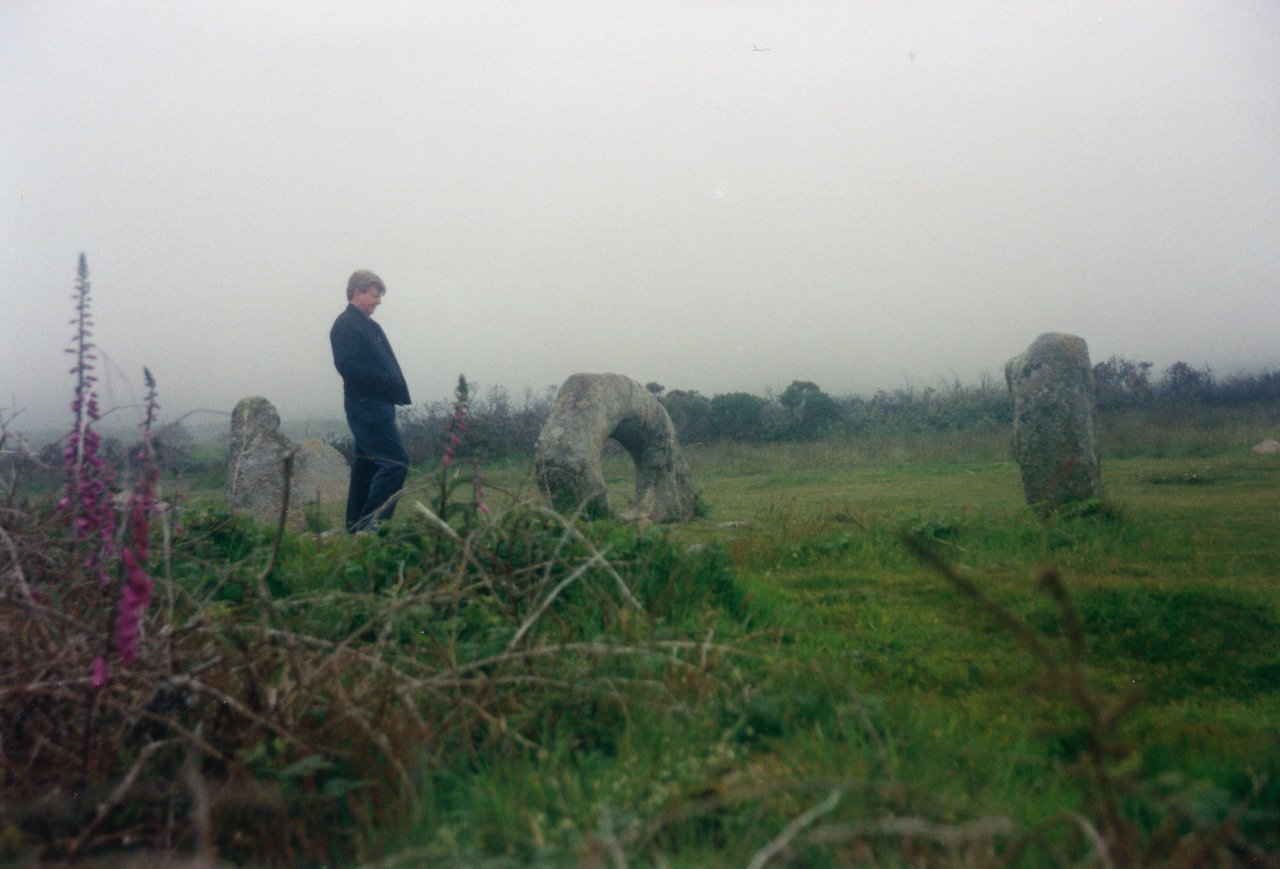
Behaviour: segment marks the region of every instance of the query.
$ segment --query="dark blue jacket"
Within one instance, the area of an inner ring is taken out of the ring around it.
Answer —
[[[410,398],[405,379],[383,330],[372,318],[363,314],[349,303],[347,307],[336,319],[331,329],[330,338],[335,366],[343,379],[344,394],[349,397],[374,400],[399,405],[409,405]]]

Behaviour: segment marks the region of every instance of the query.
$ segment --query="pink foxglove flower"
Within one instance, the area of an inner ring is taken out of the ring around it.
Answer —
[[[123,663],[129,665],[137,659],[140,633],[143,615],[150,601],[153,583],[145,570],[148,548],[148,517],[151,510],[158,470],[149,449],[151,438],[150,430],[156,408],[155,382],[149,370],[143,369],[148,388],[146,420],[143,425],[144,446],[139,456],[146,466],[146,471],[130,496],[128,523],[126,527],[128,542],[121,553],[121,561],[125,569],[124,583],[117,606],[115,638],[115,645]]]
[[[445,445],[442,462],[443,467],[447,469],[451,466],[457,452],[462,447],[462,440],[461,435],[467,430],[469,415],[469,387],[464,376],[460,375],[458,384],[455,390],[455,400],[453,406],[453,412],[446,429]]]

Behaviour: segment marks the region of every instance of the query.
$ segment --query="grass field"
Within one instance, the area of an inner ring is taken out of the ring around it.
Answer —
[[[246,683],[253,717],[195,705],[171,721],[174,733],[214,733],[221,753],[201,768],[211,795],[206,848],[256,865],[895,866],[1277,865],[1280,845],[1280,457],[1251,455],[1248,447],[1275,430],[1270,416],[1201,414],[1174,428],[1127,416],[1103,426],[1105,498],[1040,523],[1024,504],[1005,429],[762,445],[692,445],[686,451],[706,509],[687,525],[637,530],[602,520],[571,530],[539,507],[528,460],[468,468],[451,491],[457,535],[435,532],[413,502],[440,503],[433,469],[415,470],[396,520],[376,536],[289,534],[273,549],[273,529],[224,514],[219,472],[165,484],[184,511],[155,566],[158,593],[181,618],[152,610],[154,652],[109,691],[122,715],[100,757],[107,792],[138,755],[133,714],[160,684],[199,661],[198,679],[226,693]],[[116,807],[122,831],[148,827],[183,851],[197,844],[177,811],[189,786],[163,792],[159,782]],[[46,536],[58,526],[31,503],[7,532],[33,587],[59,587]],[[78,628],[48,647],[70,674],[72,690],[32,694],[40,703],[66,702],[66,758],[79,757],[82,664]],[[22,851],[44,821],[0,800],[0,830]],[[634,475],[626,454],[608,450],[605,470],[615,507],[628,501]],[[469,472],[481,473],[493,517],[467,511]],[[153,762],[175,774],[190,743],[171,738]],[[13,630],[50,632],[55,622],[32,622],[15,598]],[[339,507],[313,510],[312,533],[338,525]],[[64,761],[54,758],[41,781],[57,795]],[[29,656],[15,656],[12,697],[34,690],[18,675]],[[50,827],[48,842],[90,840]],[[31,764],[50,755],[31,742]]]
[[[414,842],[430,853],[621,865],[622,855],[667,865],[744,865],[763,858],[796,865],[1055,865],[1248,863],[1280,847],[1280,460],[1248,452],[1252,428],[1161,434],[1145,452],[1126,443],[1104,458],[1105,503],[1040,524],[1025,506],[1003,432],[844,443],[690,447],[688,456],[708,508],[705,516],[669,532],[685,546],[722,548],[748,601],[747,618],[725,630],[738,654],[725,664],[723,694],[696,714],[672,717],[631,709],[616,745],[593,753],[570,743],[538,756],[433,776]],[[986,598],[978,604],[903,546],[904,535],[923,541]],[[628,459],[620,454],[606,462],[612,500],[625,504],[633,481]],[[1075,610],[1064,610],[1036,585],[1047,566],[1058,570]],[[1041,640],[1049,665],[1001,621],[1011,617]],[[490,468],[489,479],[518,488],[527,468]],[[1250,844],[1241,852],[1221,843],[1233,834]],[[1080,649],[1074,653],[1070,619],[1079,618]]]

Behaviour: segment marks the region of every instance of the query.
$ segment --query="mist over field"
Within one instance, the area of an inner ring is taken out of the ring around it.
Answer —
[[[68,417],[71,298],[78,253],[88,256],[104,407],[139,403],[144,364],[156,375],[166,417],[204,406],[226,412],[244,395],[266,395],[288,420],[341,420],[341,396],[326,337],[353,269],[376,270],[390,289],[378,316],[396,349],[416,403],[446,398],[460,372],[483,387],[541,391],[577,371],[613,371],[678,390],[768,392],[803,378],[836,395],[991,376],[1043,331],[1081,334],[1096,363],[1116,353],[1166,366],[1180,360],[1221,373],[1280,365],[1274,333],[1280,318],[1280,68],[1280,8],[1269,0],[1018,3],[490,3],[189,3],[8,0],[0,9],[0,191],[0,408],[21,427],[55,428]]]

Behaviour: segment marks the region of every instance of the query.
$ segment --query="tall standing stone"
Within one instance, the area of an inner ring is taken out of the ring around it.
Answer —
[[[1057,333],[1041,334],[1024,353],[1007,362],[1005,372],[1012,402],[1014,456],[1020,467],[1026,502],[1044,517],[1066,502],[1101,498],[1102,490],[1099,457],[1094,421],[1095,389],[1086,341],[1076,336]]]
[[[286,457],[293,456],[287,524],[291,529],[300,530],[305,527],[305,506],[309,504],[345,503],[350,468],[342,454],[329,445],[310,439],[295,444],[279,430],[280,418],[272,404],[264,397],[251,397],[240,400],[232,413],[230,446],[228,456],[226,495],[228,508],[234,512],[245,512],[272,522],[278,520],[284,495],[284,470]]]

